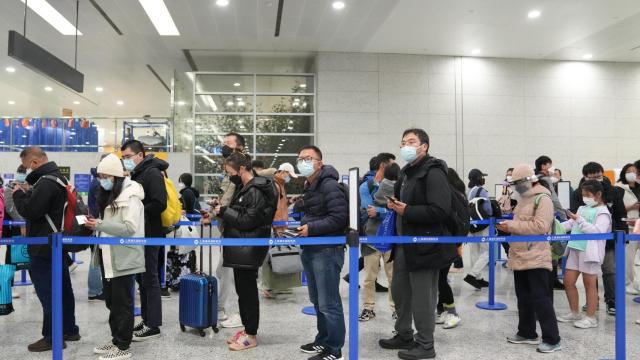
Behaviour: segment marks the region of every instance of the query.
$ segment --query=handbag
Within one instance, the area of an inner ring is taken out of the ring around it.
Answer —
[[[192,226],[187,226],[183,225],[175,228],[174,238],[200,238],[200,234],[196,227]],[[177,248],[178,255],[184,255],[196,249],[196,246],[190,246],[182,245]],[[183,215],[180,219],[180,221],[189,221],[187,217]]]
[[[396,211],[389,210],[386,214],[382,222],[378,228],[376,235],[382,237],[390,237],[396,235]],[[377,250],[384,253],[392,249],[392,244],[388,243],[373,243],[372,246]]]
[[[285,246],[274,246],[269,249],[269,261],[274,274],[291,274],[303,272],[303,267],[300,254],[301,251],[299,246],[292,246],[289,245]]]
[[[28,252],[28,246],[25,244],[19,244],[15,245],[11,245],[11,252],[10,256],[11,264],[16,264],[14,265],[29,263],[30,259]]]

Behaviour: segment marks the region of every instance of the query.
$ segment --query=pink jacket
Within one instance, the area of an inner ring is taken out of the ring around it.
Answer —
[[[531,193],[519,200],[514,212],[514,219],[506,222],[507,226],[507,231],[513,235],[542,235],[551,233],[554,216],[554,207],[550,196],[541,196],[538,207],[534,211],[535,203],[535,199],[538,194],[545,194],[550,195],[550,191],[541,185],[537,184],[532,189]],[[550,243],[546,242],[510,242],[508,265],[511,269],[516,270],[545,269],[552,270]]]
[[[3,228],[2,224],[4,220],[4,188],[0,187],[0,239],[2,236],[2,228]]]

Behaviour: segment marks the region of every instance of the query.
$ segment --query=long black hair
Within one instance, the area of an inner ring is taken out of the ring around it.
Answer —
[[[97,198],[97,202],[98,204],[100,217],[103,218],[105,209],[109,206],[113,207],[112,208],[112,214],[114,214],[118,208],[118,207],[115,201],[118,197],[122,191],[125,177],[114,177],[114,184],[112,190],[106,191],[101,185]]]

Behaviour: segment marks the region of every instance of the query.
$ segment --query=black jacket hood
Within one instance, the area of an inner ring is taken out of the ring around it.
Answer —
[[[42,176],[47,175],[52,175],[57,177],[62,178],[59,172],[59,169],[56,163],[51,161],[41,166],[29,174],[26,178],[27,184],[34,185]]]
[[[188,190],[192,191],[195,197],[198,198],[199,198],[200,194],[198,190],[196,188],[192,187],[185,187],[178,192],[181,194],[183,194],[184,191]]]
[[[448,174],[448,167],[445,161],[428,155],[418,162],[414,164],[407,164],[402,170],[403,173],[407,173],[411,174],[415,173],[424,175],[432,168],[439,168],[443,170],[445,174]]]
[[[337,170],[333,166],[329,165],[323,165],[317,177],[314,182],[310,185],[310,189],[314,190],[318,188],[323,181],[330,178],[339,181],[339,174]]]
[[[169,165],[166,161],[157,158],[152,154],[145,156],[142,162],[135,167],[132,173],[132,175],[143,172],[147,169],[152,168],[156,168],[160,170],[160,171],[164,171],[168,169]]]

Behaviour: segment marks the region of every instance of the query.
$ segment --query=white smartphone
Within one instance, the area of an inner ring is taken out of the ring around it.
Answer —
[[[87,220],[87,216],[83,215],[79,215],[75,217],[79,225],[83,225],[85,224]]]

